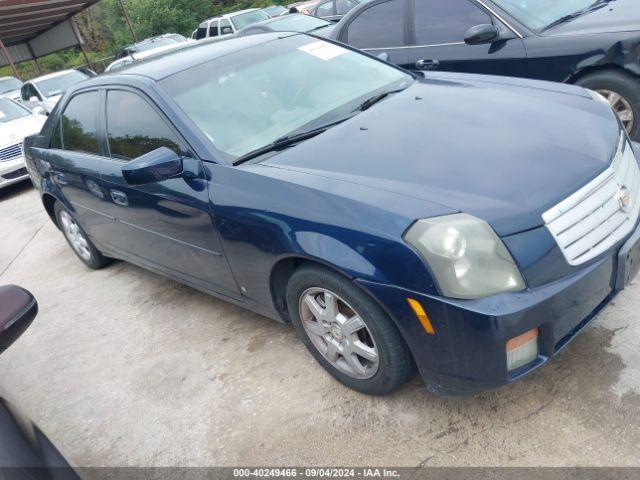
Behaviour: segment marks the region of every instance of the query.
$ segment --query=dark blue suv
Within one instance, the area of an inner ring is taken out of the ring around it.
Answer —
[[[385,54],[390,61],[411,70],[433,71],[438,70],[516,76],[576,84],[597,91],[607,99],[618,114],[627,131],[633,139],[640,140],[640,0],[373,0],[352,10],[331,33],[331,37],[376,55]]]

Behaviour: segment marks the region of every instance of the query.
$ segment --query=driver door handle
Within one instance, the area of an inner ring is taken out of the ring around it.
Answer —
[[[440,64],[439,60],[435,59],[421,59],[417,61],[416,61],[415,65],[418,70],[435,70],[439,69],[440,65]]]

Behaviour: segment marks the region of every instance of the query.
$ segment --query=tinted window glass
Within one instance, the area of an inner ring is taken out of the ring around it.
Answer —
[[[62,128],[62,145],[65,150],[94,154],[98,154],[97,123],[97,113],[99,109],[100,100],[100,96],[98,92],[90,92],[74,96],[65,109],[61,118]]]
[[[197,40],[202,39],[206,37],[207,35],[207,28],[205,27],[199,27],[196,32],[195,37]]]
[[[109,91],[107,99],[107,127],[110,151],[112,157],[125,160],[133,159],[164,146],[171,149],[181,156],[186,154],[177,137],[156,111],[144,100],[139,96],[130,92],[118,91]]]
[[[348,43],[359,48],[375,48],[396,47],[404,45],[404,10],[405,0],[390,0],[390,1],[373,6],[365,10],[352,21],[348,28]]]
[[[320,17],[327,16],[331,16],[334,14],[333,11],[333,3],[332,1],[328,1],[321,4],[317,7],[316,11],[316,15]]]
[[[21,94],[23,100],[26,101],[30,101],[31,96],[32,97],[40,97],[34,87],[30,84],[25,84],[22,89]]]
[[[344,15],[347,13],[357,5],[354,1],[350,0],[336,0],[336,13],[339,15]]]
[[[51,148],[54,149],[62,149],[61,128],[61,122],[59,121],[58,123],[52,131],[51,142]]]
[[[420,45],[430,45],[448,43],[463,42],[466,33],[471,27],[481,24],[491,24],[491,18],[482,10],[467,0],[420,0],[415,2],[415,21],[416,43]]]
[[[209,37],[213,37],[218,36],[218,23],[216,20],[215,22],[211,22],[211,23],[209,27]]]

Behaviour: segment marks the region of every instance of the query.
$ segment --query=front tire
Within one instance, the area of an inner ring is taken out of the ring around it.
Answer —
[[[100,253],[84,231],[79,225],[69,210],[57,201],[54,206],[54,210],[58,225],[70,246],[79,259],[87,266],[92,269],[100,269],[106,266],[110,261]]]
[[[613,70],[603,70],[586,75],[579,79],[576,84],[589,89],[596,91],[605,97],[609,102],[618,115],[626,130],[630,137],[635,141],[640,141],[640,80],[626,73]]]
[[[303,266],[294,272],[287,285],[287,302],[290,318],[304,344],[317,361],[334,377],[348,387],[368,395],[382,395],[390,393],[405,383],[415,373],[415,366],[408,348],[396,326],[378,304],[346,278],[327,269],[314,266]]]

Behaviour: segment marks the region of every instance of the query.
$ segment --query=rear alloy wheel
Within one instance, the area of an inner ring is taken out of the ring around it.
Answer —
[[[595,91],[599,93],[608,101],[612,108],[617,114],[622,124],[633,141],[640,141],[640,80],[624,72],[615,70],[601,70],[589,74],[577,80],[576,84]]]
[[[415,373],[415,366],[407,345],[393,322],[375,301],[348,279],[330,270],[317,266],[308,265],[301,267],[292,274],[287,287],[287,305],[290,318],[303,342],[312,355],[331,375],[350,388],[370,395],[383,395],[391,392],[406,382]]]
[[[60,203],[56,202],[54,209],[58,225],[72,249],[81,261],[90,268],[95,269],[100,269],[108,264],[109,260],[100,253],[69,211]]]

